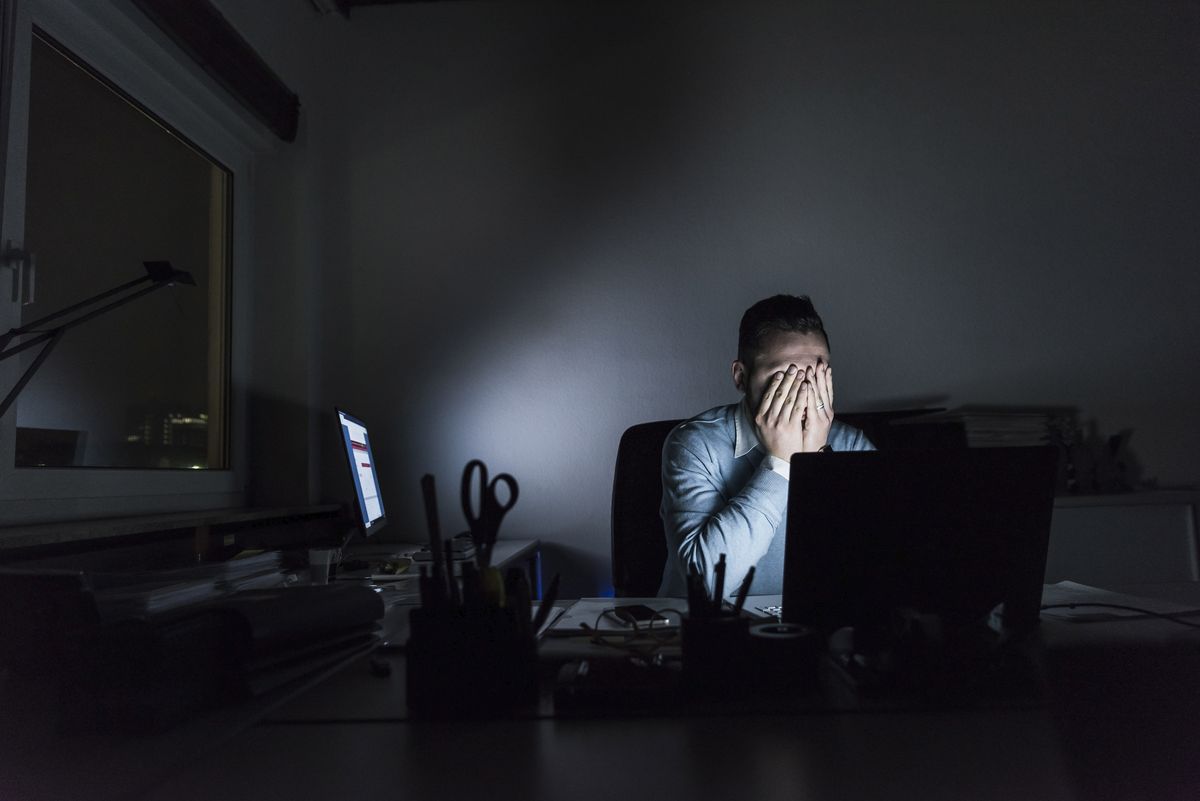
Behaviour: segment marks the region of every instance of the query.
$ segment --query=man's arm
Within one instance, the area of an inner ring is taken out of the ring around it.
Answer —
[[[666,442],[662,460],[663,518],[669,558],[678,559],[684,576],[693,568],[702,576],[711,592],[713,584],[713,569],[722,553],[727,556],[725,588],[736,590],[748,570],[766,553],[787,507],[788,481],[768,468],[766,458],[742,488],[729,497],[714,473],[715,465],[700,455],[705,448],[693,450],[676,431]]]

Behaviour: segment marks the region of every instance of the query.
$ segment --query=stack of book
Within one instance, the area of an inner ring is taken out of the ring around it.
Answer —
[[[1006,447],[1056,445],[1069,441],[1077,429],[1077,410],[1072,407],[1028,407],[962,406],[938,414],[921,417],[917,420],[923,424],[939,423],[961,427],[968,447]]]

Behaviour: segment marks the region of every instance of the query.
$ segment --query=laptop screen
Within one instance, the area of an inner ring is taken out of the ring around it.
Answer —
[[[1051,519],[1057,454],[1053,448],[965,448],[959,449],[797,454],[792,457],[783,588],[783,616],[786,621],[815,625],[827,632],[843,626],[885,622],[898,608],[939,615],[950,624],[986,621],[993,608],[1003,603],[1004,627],[1020,630],[1037,624]]]
[[[349,469],[355,492],[360,525],[365,535],[373,534],[382,528],[386,522],[370,440],[366,426],[359,420],[340,409],[336,409]]]

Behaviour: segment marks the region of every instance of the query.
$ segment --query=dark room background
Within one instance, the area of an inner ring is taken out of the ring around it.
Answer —
[[[634,422],[691,415],[737,398],[728,376],[741,311],[775,292],[810,293],[831,330],[840,411],[973,403],[1072,405],[1107,434],[1130,428],[1144,476],[1167,486],[1196,481],[1200,429],[1195,422],[1200,348],[1197,201],[1200,197],[1200,5],[1189,3],[442,2],[357,9],[350,18],[316,15],[307,0],[220,1],[221,10],[302,98],[302,136],[263,157],[257,180],[253,416],[256,502],[309,502],[346,494],[331,408],[340,404],[371,424],[393,539],[419,539],[423,533],[418,478],[429,471],[439,478],[444,527],[459,528],[458,482],[463,463],[476,456],[521,481],[521,499],[501,535],[541,537],[549,570],[564,570],[566,595],[595,594],[607,588],[612,465],[620,432]]]

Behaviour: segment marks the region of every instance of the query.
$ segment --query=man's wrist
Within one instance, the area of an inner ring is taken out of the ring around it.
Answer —
[[[770,471],[778,474],[790,481],[790,462],[772,454],[768,454],[767,459],[767,466]]]

